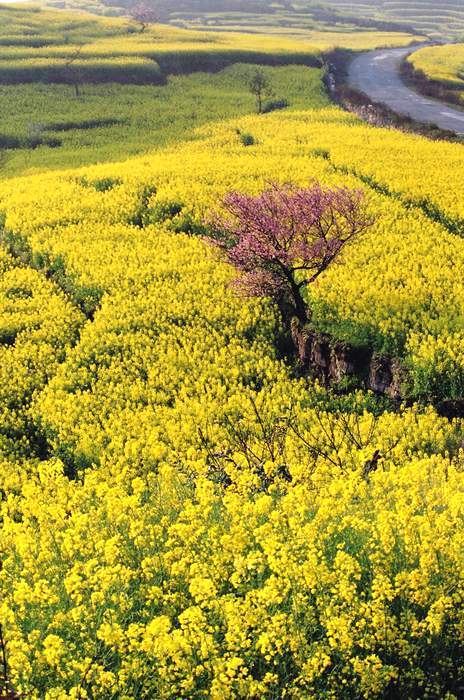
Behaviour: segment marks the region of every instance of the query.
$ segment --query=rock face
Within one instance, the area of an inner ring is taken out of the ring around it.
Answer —
[[[303,329],[295,318],[291,326],[292,336],[302,370],[307,374],[317,379],[325,386],[336,386],[348,382],[370,390],[379,395],[386,395],[396,400],[400,400],[402,396],[401,388],[404,377],[404,372],[399,360],[390,358],[373,353],[371,349],[366,347],[356,347],[334,340],[328,335],[315,332],[305,327]]]

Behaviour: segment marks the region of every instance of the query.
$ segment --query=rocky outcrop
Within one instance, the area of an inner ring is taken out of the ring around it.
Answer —
[[[333,386],[354,385],[371,390],[378,395],[384,395],[399,401],[402,397],[402,386],[404,379],[404,371],[399,360],[377,354],[367,347],[357,347],[335,340],[328,335],[316,332],[307,327],[301,327],[297,319],[293,319],[291,326],[292,337],[298,356],[300,366],[304,373],[316,378],[325,386]]]
[[[436,406],[437,413],[441,416],[447,418],[451,420],[458,418],[459,419],[464,419],[464,399],[446,399],[439,402]]]

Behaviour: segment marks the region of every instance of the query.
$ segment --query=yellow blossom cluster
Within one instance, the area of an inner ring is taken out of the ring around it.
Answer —
[[[42,389],[55,373],[58,366],[64,359],[66,351],[75,341],[83,319],[82,313],[69,302],[59,288],[39,272],[16,264],[15,260],[1,252],[0,257],[0,459],[5,455],[24,457],[34,450],[34,431],[31,425],[30,404],[36,392]],[[0,477],[0,486],[3,482],[3,473]]]
[[[464,498],[462,474],[444,457],[413,458],[406,466],[385,467],[366,482],[355,472],[339,475],[315,491],[306,484],[273,488],[267,493],[231,488],[225,492],[201,476],[191,486],[176,468],[168,467],[134,478],[89,471],[81,485],[63,478],[59,463],[43,463],[18,496],[3,503],[3,568],[0,576],[4,589],[0,611],[9,636],[10,662],[15,685],[31,697],[61,698],[210,697],[217,699],[279,697],[351,698],[412,697],[445,697],[446,688],[462,676],[463,581],[462,536]]]

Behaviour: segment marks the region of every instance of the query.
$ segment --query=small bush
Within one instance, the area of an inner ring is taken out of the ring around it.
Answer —
[[[314,157],[319,157],[324,159],[325,160],[329,160],[330,158],[330,153],[328,150],[320,148],[315,148],[317,149],[313,149],[310,151],[310,155]]]
[[[89,181],[86,177],[80,177],[76,178],[76,182],[81,186],[87,188],[93,188],[99,192],[104,192],[108,191],[121,184],[123,182],[118,178],[106,178],[98,179],[93,181]]]
[[[262,109],[262,113],[269,113],[275,111],[284,109],[289,107],[289,101],[286,99],[280,99],[276,100],[271,100],[266,103],[265,104]]]
[[[57,138],[53,138],[37,136],[31,136],[20,142],[20,146],[16,147],[23,147],[28,148],[33,150],[41,146],[47,146],[51,148],[57,148],[62,146],[62,141]]]
[[[21,147],[21,142],[18,138],[8,135],[0,134],[0,148],[9,149],[16,149]]]
[[[53,138],[45,138],[42,145],[49,146],[47,147],[54,148],[58,148],[62,146],[62,142],[60,139],[51,137]]]
[[[182,233],[195,236],[210,236],[211,232],[210,228],[207,224],[201,223],[195,220],[191,213],[188,212],[180,216],[174,218],[169,225],[169,229],[176,233]]]
[[[105,192],[111,190],[115,187],[121,184],[121,180],[116,178],[105,178],[93,181],[92,185],[97,192]]]
[[[150,200],[156,193],[156,187],[148,185],[141,189],[139,201],[135,209],[129,217],[128,219],[128,223],[136,226],[142,228],[152,223],[152,217],[153,211]]]
[[[240,136],[240,140],[243,146],[248,147],[256,144],[256,141],[252,134],[248,133],[241,133]]]
[[[177,201],[170,202],[168,201],[159,201],[151,210],[150,221],[154,223],[162,223],[171,220],[182,212],[184,205]]]

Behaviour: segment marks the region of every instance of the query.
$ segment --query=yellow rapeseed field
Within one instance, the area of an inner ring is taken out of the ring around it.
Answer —
[[[426,47],[412,54],[408,59],[417,70],[423,71],[428,78],[442,82],[451,87],[456,87],[464,89],[464,44],[453,44],[451,45],[442,45]]]
[[[2,248],[0,255],[0,525],[0,630],[7,649],[9,683],[23,697],[50,700],[292,698],[296,699],[459,698],[464,670],[463,438],[461,422],[449,422],[424,404],[394,407],[361,392],[336,397],[306,378],[297,378],[275,349],[281,321],[268,299],[239,299],[229,284],[234,274],[203,239],[205,219],[231,189],[258,194],[270,181],[362,187],[376,224],[310,291],[318,327],[343,340],[370,341],[379,351],[401,355],[409,371],[411,396],[423,399],[443,390],[445,398],[460,398],[464,384],[464,273],[462,145],[436,142],[366,125],[336,107],[250,116],[202,127],[195,139],[122,162],[1,180]],[[254,143],[245,147],[240,134],[252,134]]]

